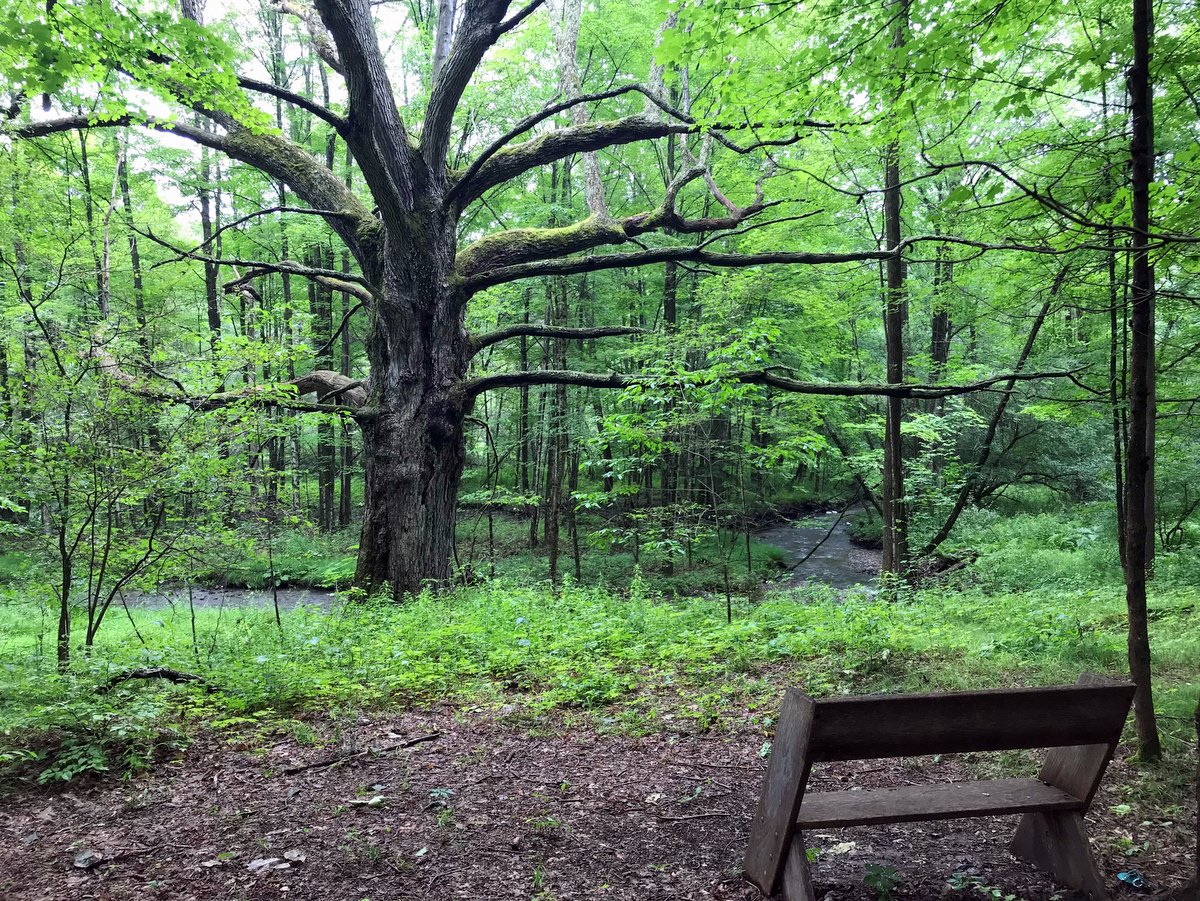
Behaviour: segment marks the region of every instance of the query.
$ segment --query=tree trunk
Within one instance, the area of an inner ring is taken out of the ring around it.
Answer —
[[[1128,652],[1131,675],[1137,687],[1134,703],[1140,757],[1147,761],[1161,758],[1161,747],[1153,705],[1147,607],[1147,582],[1153,554],[1153,497],[1155,390],[1155,284],[1148,248],[1151,225],[1149,188],[1154,176],[1154,152],[1150,56],[1153,28],[1151,0],[1135,0],[1133,15],[1133,64],[1128,71],[1132,126],[1131,161],[1132,226],[1132,303],[1130,320],[1131,342],[1129,398],[1129,430],[1126,457],[1125,511],[1127,516],[1125,566],[1128,618]]]
[[[219,257],[219,250],[210,244],[213,238],[214,232],[210,187],[213,177],[207,148],[202,148],[200,155],[199,201],[201,224],[201,233],[206,255],[212,257]],[[207,322],[209,330],[209,342],[215,365],[217,346],[221,335],[222,321],[218,289],[219,265],[215,263],[204,262]]]
[[[465,463],[464,420],[469,406],[453,388],[467,370],[467,334],[464,326],[465,298],[446,287],[454,257],[455,222],[432,214],[421,228],[406,229],[409,244],[404,253],[390,252],[385,240],[378,283],[385,286],[384,295],[370,308],[371,328],[365,344],[372,374],[366,406],[370,412],[360,417],[365,473],[363,521],[355,584],[371,594],[387,587],[397,601],[432,584],[445,585],[451,580],[458,489]],[[418,245],[416,235],[427,236]]]
[[[885,164],[884,218],[886,247],[897,250],[886,262],[886,290],[884,312],[887,382],[903,383],[905,370],[904,335],[907,310],[904,291],[905,267],[903,257],[898,251],[901,240],[901,194],[899,144],[894,140],[887,148]],[[882,497],[884,526],[882,571],[893,576],[902,575],[906,569],[908,553],[908,526],[904,495],[902,420],[903,404],[899,397],[888,397],[886,404]],[[897,23],[892,40],[892,47],[904,47],[907,10],[907,5]]]
[[[352,514],[353,484],[352,466],[353,460],[353,437],[349,422],[343,420],[341,431],[340,480],[338,526],[344,528],[350,524]],[[340,341],[339,370],[342,375],[349,377],[351,370],[351,350],[352,340],[350,320],[354,302],[349,294],[343,294],[342,327]],[[347,146],[345,152],[345,183],[347,188],[351,187],[353,163],[351,149]],[[341,263],[343,273],[351,273],[350,255],[348,249],[343,249]]]
[[[128,174],[127,153],[127,142],[119,142],[120,154],[118,162],[118,173],[124,217],[128,235],[127,239],[131,263],[135,309],[135,319],[138,331],[138,343],[144,357],[149,359],[150,345],[147,329],[144,283],[138,242],[136,233],[133,229],[133,215]]]

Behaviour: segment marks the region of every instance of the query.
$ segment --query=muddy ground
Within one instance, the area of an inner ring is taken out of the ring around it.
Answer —
[[[446,708],[339,723],[340,739],[319,747],[288,737],[251,741],[208,734],[178,756],[131,780],[97,780],[64,788],[9,787],[0,801],[0,897],[6,901],[278,899],[329,901],[416,899],[755,899],[760,895],[741,878],[740,864],[765,762],[759,755],[765,737],[755,729],[729,735],[600,736],[589,730],[530,730]],[[809,842],[822,850],[813,872],[819,899],[876,899],[862,880],[869,864],[893,867],[902,876],[896,899],[991,898],[991,887],[1030,901],[1053,898],[1058,890],[1044,876],[1004,852],[1015,817],[817,832]],[[1178,821],[1123,814],[1118,790],[1126,763],[1115,762],[1089,820],[1097,855],[1115,896],[1134,896],[1115,876],[1134,867],[1156,888],[1175,886],[1189,869],[1192,810]],[[813,773],[814,790],[950,781],[973,775],[963,759],[832,764]],[[946,886],[956,873],[982,887],[956,892]],[[315,731],[332,737],[334,724],[312,723]],[[350,754],[340,765],[302,767]],[[423,738],[407,748],[373,752]]]

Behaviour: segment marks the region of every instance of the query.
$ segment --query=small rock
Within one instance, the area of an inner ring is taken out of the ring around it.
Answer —
[[[284,859],[293,863],[302,863],[306,862],[306,854],[303,850],[296,848],[289,849],[284,852]]]
[[[83,851],[76,855],[73,861],[73,865],[77,868],[86,870],[93,868],[103,861],[104,857],[102,853],[94,850],[89,849]]]
[[[383,807],[385,802],[384,796],[376,795],[369,798],[357,798],[348,802],[350,806],[366,807],[375,809]]]

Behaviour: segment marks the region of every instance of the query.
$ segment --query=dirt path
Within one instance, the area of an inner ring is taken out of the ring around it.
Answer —
[[[183,755],[130,782],[111,780],[65,789],[27,789],[7,796],[0,808],[0,897],[8,901],[279,899],[342,901],[413,899],[751,899],[759,897],[740,877],[740,861],[763,767],[761,732],[704,736],[601,737],[586,731],[536,737],[510,727],[445,711],[412,713],[340,724],[353,745],[315,748],[285,737],[254,748],[233,747],[214,736],[201,740]],[[823,850],[813,872],[820,898],[875,899],[861,881],[868,863],[895,867],[904,877],[896,898],[947,898],[946,880],[958,871],[1031,901],[1048,901],[1056,891],[1034,870],[1007,857],[1003,849],[1015,823],[1010,818],[816,833],[810,841]],[[1115,799],[1103,793],[1093,827],[1106,876],[1114,887],[1116,870],[1136,866],[1158,886],[1170,885],[1185,869],[1184,823],[1163,826],[1114,820],[1108,811]],[[965,778],[963,763],[945,757],[940,762],[869,762],[815,772],[815,789]],[[381,755],[363,754],[337,767],[284,772],[344,752],[391,745],[435,731],[439,738]],[[1128,860],[1114,840],[1120,835],[1150,848]],[[104,859],[86,871],[73,864],[87,850]],[[958,897],[984,899],[972,888]]]

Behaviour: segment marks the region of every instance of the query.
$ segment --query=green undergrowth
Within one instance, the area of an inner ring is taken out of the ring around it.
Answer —
[[[1000,592],[980,587],[911,593],[891,602],[856,593],[811,590],[772,594],[758,604],[735,599],[729,623],[724,599],[666,600],[638,577],[625,594],[595,586],[567,585],[556,593],[548,585],[500,579],[447,596],[425,595],[405,603],[343,603],[327,613],[311,607],[286,612],[278,628],[271,609],[198,609],[194,624],[186,607],[114,612],[97,645],[64,676],[54,672],[51,615],[14,598],[0,606],[0,762],[17,772],[59,780],[85,771],[138,769],[203,728],[254,732],[348,708],[386,709],[446,700],[496,712],[531,729],[565,716],[605,730],[639,733],[665,728],[693,731],[769,725],[783,686],[796,684],[817,695],[1070,682],[1082,671],[1119,673],[1124,661],[1123,598],[1117,587]],[[1186,749],[1191,714],[1199,690],[1200,634],[1194,614],[1198,591],[1176,588],[1159,591],[1152,607],[1157,697],[1170,747]],[[95,690],[115,673],[143,666],[169,666],[203,675],[216,690],[134,681],[102,695]]]
[[[258,589],[272,585],[342,590],[351,584],[356,564],[358,532],[352,528],[325,535],[310,526],[292,526],[268,533],[261,527],[230,532],[203,550],[201,566],[192,565],[189,577],[193,584]],[[710,535],[693,543],[689,555],[678,552],[669,568],[665,554],[651,547],[634,552],[628,545],[604,539],[604,523],[596,516],[580,516],[579,581],[625,587],[638,567],[654,575],[659,592],[677,596],[724,590],[727,566],[730,586],[739,591],[748,583],[744,536],[737,536],[731,548],[726,532],[719,543]],[[457,525],[457,564],[467,581],[495,575],[517,579],[544,578],[548,575],[547,548],[542,535],[538,547],[530,549],[528,520],[494,513],[489,536],[487,516],[478,511],[464,510]],[[45,580],[53,577],[52,561],[30,554],[0,555],[0,586],[24,576],[40,571]],[[786,556],[777,548],[752,539],[750,581],[757,584],[780,573]],[[575,554],[566,528],[562,533],[560,570],[575,573]]]

